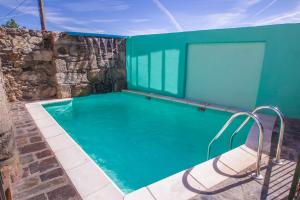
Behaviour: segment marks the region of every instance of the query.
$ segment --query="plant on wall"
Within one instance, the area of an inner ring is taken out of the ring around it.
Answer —
[[[0,25],[2,26],[0,27],[7,28],[20,28],[20,25],[13,19],[8,20],[5,24]],[[24,28],[26,27],[21,27]]]

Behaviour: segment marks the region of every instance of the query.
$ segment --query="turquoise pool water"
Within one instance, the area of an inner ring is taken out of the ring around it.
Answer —
[[[110,93],[77,98],[70,101],[45,105],[44,107],[68,133],[125,193],[127,193],[147,185],[197,164],[206,160],[207,148],[208,143],[215,135],[231,115],[230,113],[212,110],[199,111],[196,107],[186,105],[178,103],[172,103],[164,100],[148,99],[142,96],[124,93]],[[212,156],[218,155],[229,150],[229,136],[233,129],[237,127],[244,118],[240,118],[235,121],[218,141],[212,146]],[[235,147],[244,143],[250,126],[250,123],[235,139]]]

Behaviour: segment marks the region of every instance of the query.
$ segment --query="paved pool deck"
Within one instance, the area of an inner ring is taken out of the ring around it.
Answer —
[[[25,107],[25,102],[17,102],[12,104],[11,105],[11,113],[16,130],[15,137],[18,155],[19,155],[21,168],[20,174],[21,178],[12,185],[13,193],[13,200],[81,200],[80,196],[67,175],[51,149],[47,143],[28,112]]]
[[[294,120],[287,120],[286,133],[284,137],[283,150],[284,165],[280,166],[273,166],[265,156],[262,173],[272,175],[270,176],[265,176],[265,179],[261,181],[256,181],[249,177],[248,172],[254,169],[252,165],[238,174],[234,173],[234,175],[221,173],[222,182],[211,187],[193,187],[200,184],[193,178],[192,185],[190,177],[195,177],[198,181],[202,178],[209,177],[209,173],[204,174],[195,174],[196,170],[190,169],[173,176],[174,177],[180,178],[180,183],[174,185],[184,188],[172,188],[172,177],[165,179],[168,183],[164,189],[164,179],[158,184],[154,184],[134,192],[137,195],[126,195],[125,200],[142,199],[160,200],[175,199],[167,193],[168,186],[171,192],[174,189],[179,193],[187,197],[179,199],[190,199],[194,200],[199,199],[277,199],[276,195],[281,197],[287,196],[292,175],[294,171],[295,161],[300,148],[300,121]],[[75,188],[59,161],[51,145],[49,146],[28,112],[27,111],[23,102],[19,102],[12,105],[12,112],[17,131],[15,135],[19,154],[21,159],[22,174],[22,178],[13,185],[13,193],[15,199],[34,200],[74,199],[73,200],[81,199],[80,194]],[[271,141],[275,144],[278,130],[276,127]],[[253,158],[250,156],[252,160],[256,160],[253,154]],[[281,179],[280,176],[288,176]],[[248,152],[248,156],[253,153]],[[183,189],[184,193],[179,191]]]

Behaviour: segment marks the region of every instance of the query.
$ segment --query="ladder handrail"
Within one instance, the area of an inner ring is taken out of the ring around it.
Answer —
[[[283,138],[285,126],[284,118],[282,113],[278,107],[267,105],[263,105],[265,106],[260,106],[256,108],[252,111],[252,114],[254,114],[258,111],[262,110],[267,109],[274,111],[279,117],[280,121],[280,130],[278,142],[277,147],[276,156],[274,160],[275,163],[280,164],[281,162],[280,160],[281,150]],[[242,129],[245,124],[249,121],[250,117],[248,116],[245,120],[234,132],[231,136],[230,141],[230,147],[232,150],[232,145],[234,136]]]
[[[264,130],[260,121],[258,117],[254,114],[247,112],[239,112],[232,115],[223,126],[221,129],[211,141],[208,146],[207,156],[207,160],[209,160],[210,156],[211,149],[211,145],[220,137],[225,130],[232,122],[236,117],[240,116],[245,115],[253,119],[257,125],[259,129],[259,137],[257,154],[256,169],[255,178],[260,179],[262,179],[262,175],[260,174],[260,170],[262,153],[262,149],[264,137]]]

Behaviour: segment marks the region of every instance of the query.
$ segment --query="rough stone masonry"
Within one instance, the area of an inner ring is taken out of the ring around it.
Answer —
[[[5,87],[9,101],[22,100],[31,100],[55,98],[63,98],[86,95],[93,93],[99,93],[117,91],[126,88],[125,46],[125,39],[92,37],[70,36],[66,33],[46,32],[42,33],[38,31],[34,31],[25,29],[0,29],[0,56],[5,82]]]

